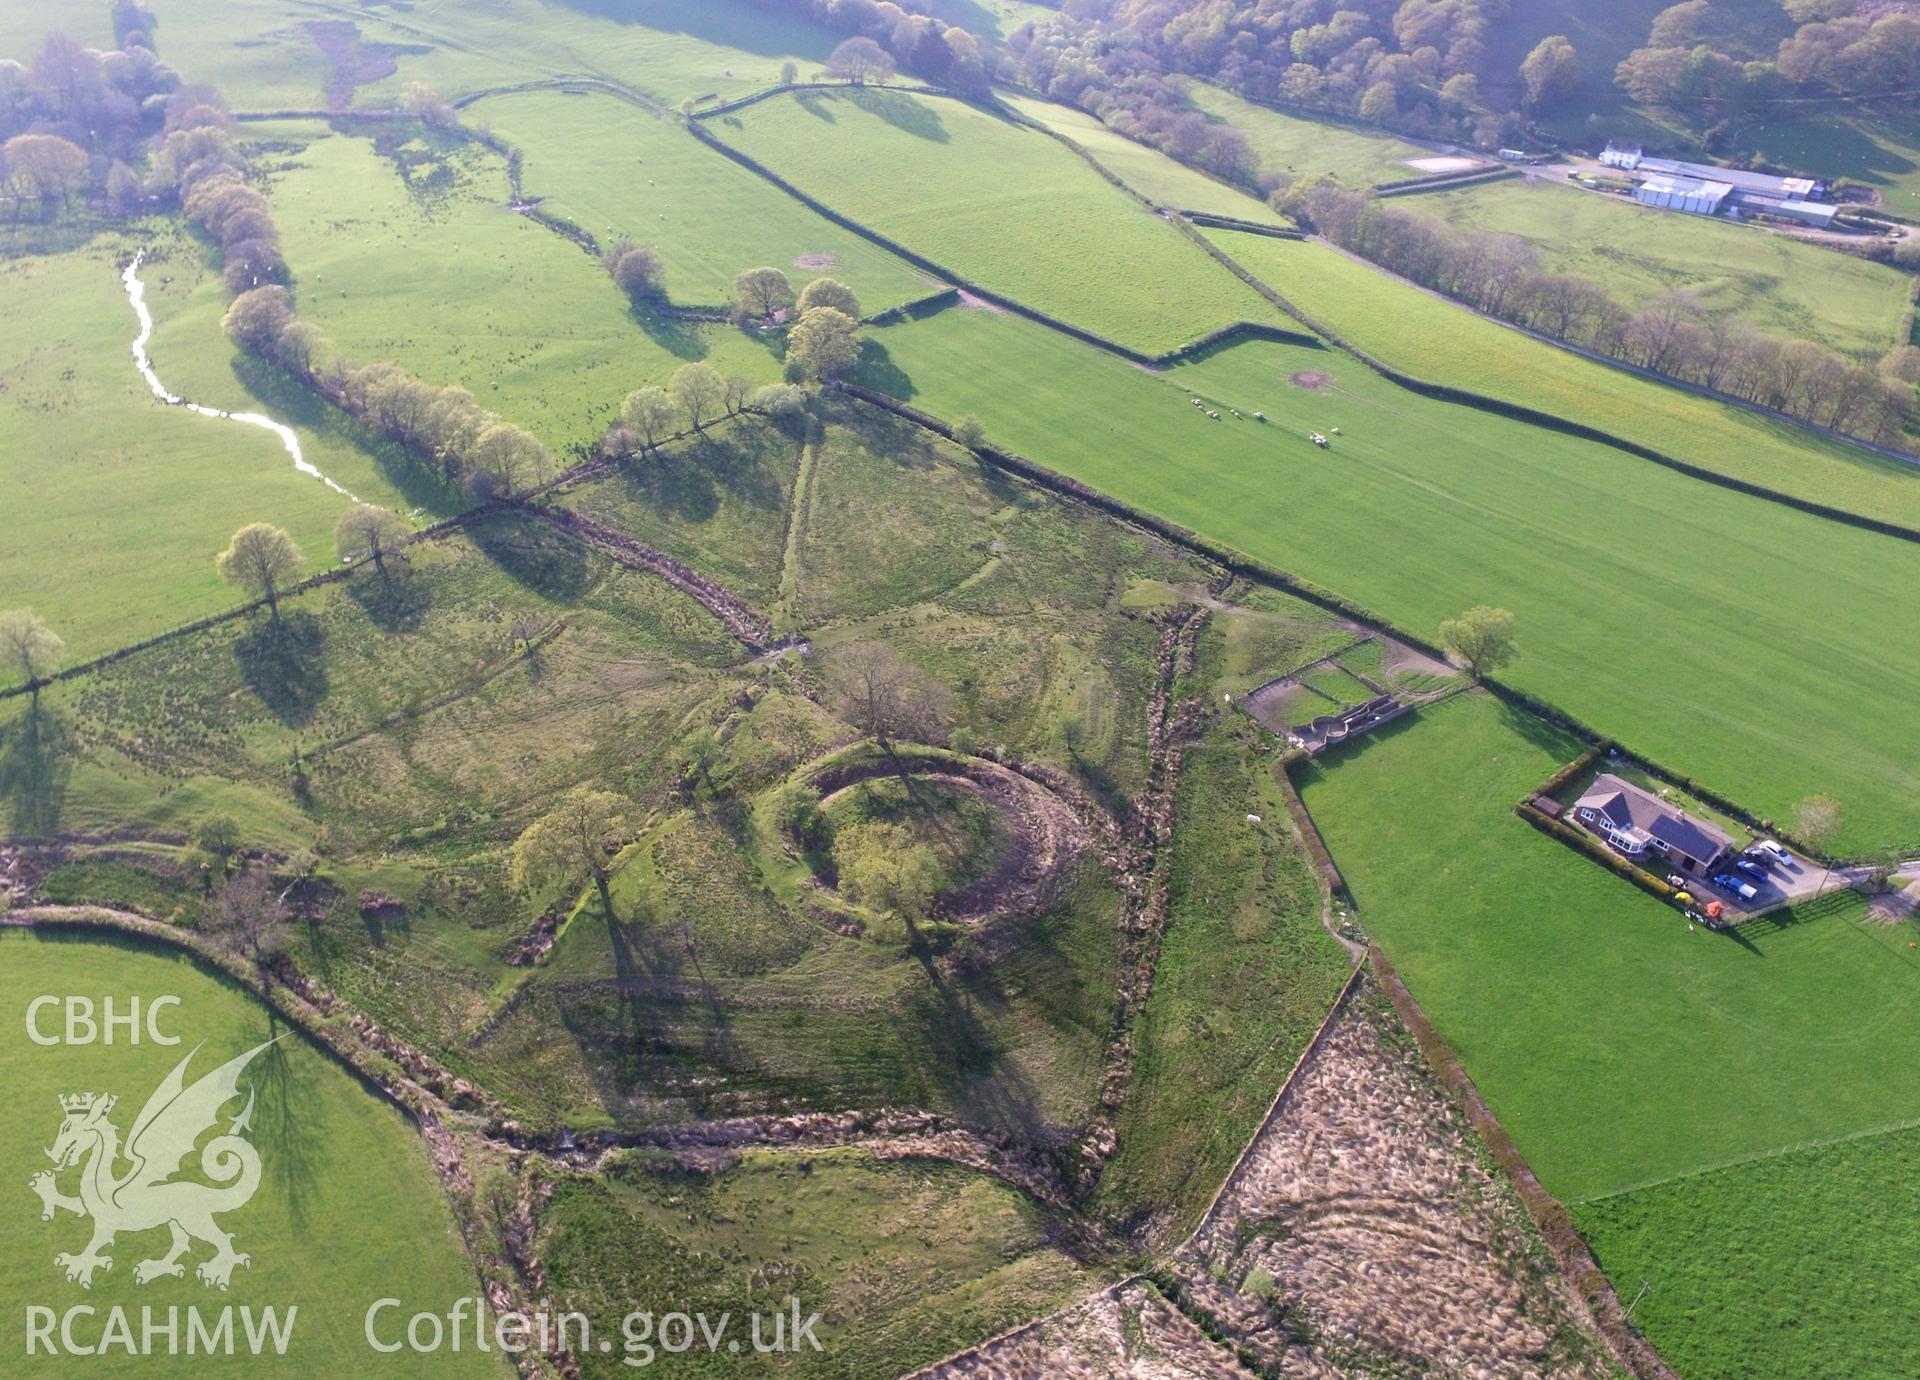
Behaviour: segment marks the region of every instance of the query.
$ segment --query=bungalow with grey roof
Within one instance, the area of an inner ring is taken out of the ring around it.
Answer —
[[[1716,825],[1694,817],[1645,790],[1610,773],[1602,773],[1575,803],[1572,812],[1577,823],[1609,842],[1617,851],[1636,860],[1655,854],[1680,871],[1697,876],[1709,876],[1735,847],[1735,840]]]

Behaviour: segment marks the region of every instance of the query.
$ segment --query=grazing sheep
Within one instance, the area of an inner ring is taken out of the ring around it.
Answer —
[[[1263,421],[1263,423],[1266,419],[1264,412],[1257,411],[1252,414],[1254,419]]]

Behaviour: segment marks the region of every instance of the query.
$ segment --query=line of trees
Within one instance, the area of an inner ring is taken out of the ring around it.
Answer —
[[[1254,159],[1238,133],[1189,109],[1181,77],[1201,76],[1258,101],[1350,115],[1413,134],[1493,145],[1515,140],[1526,123],[1522,110],[1495,108],[1482,88],[1524,90],[1526,107],[1540,110],[1567,96],[1579,74],[1579,54],[1563,35],[1542,41],[1517,71],[1496,69],[1489,40],[1507,5],[1497,0],[1113,0],[1103,4],[1068,4],[1056,15],[1015,28],[1007,43],[1021,80],[1051,97],[1082,106],[1123,132],[1224,177],[1245,181],[1254,177]]]
[[[887,0],[753,0],[763,8],[790,13],[853,37],[840,45],[830,57],[824,75],[855,84],[886,80],[897,67],[929,82],[965,92],[985,93],[992,73],[991,59],[971,33],[917,9]],[[781,73],[783,82],[791,85],[798,71]]]
[[[1779,410],[1801,420],[1882,444],[1897,443],[1914,404],[1920,350],[1901,346],[1870,367],[1803,340],[1778,340],[1727,314],[1709,313],[1689,291],[1668,292],[1635,312],[1620,305],[1601,284],[1576,275],[1542,271],[1530,246],[1512,237],[1461,231],[1433,217],[1393,208],[1367,193],[1318,178],[1278,198],[1279,205],[1334,243],[1487,314],[1672,378]]]

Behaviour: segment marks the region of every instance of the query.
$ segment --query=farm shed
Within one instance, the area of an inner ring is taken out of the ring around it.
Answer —
[[[1667,176],[1690,180],[1726,184],[1737,191],[1784,199],[1798,199],[1819,196],[1824,190],[1823,184],[1811,179],[1780,176],[1740,169],[1658,158],[1639,158],[1636,169],[1650,176]]]
[[[1627,857],[1642,857],[1649,851],[1662,855],[1680,870],[1695,875],[1708,875],[1734,847],[1734,839],[1715,825],[1692,816],[1647,791],[1612,774],[1603,772],[1575,803],[1572,813],[1581,826],[1605,839]]]
[[[1717,215],[1734,189],[1726,182],[1709,182],[1691,178],[1658,174],[1648,177],[1637,185],[1634,192],[1635,200],[1646,205],[1704,215]]]

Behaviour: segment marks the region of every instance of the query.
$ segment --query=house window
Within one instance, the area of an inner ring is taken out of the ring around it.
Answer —
[[[1589,808],[1581,808],[1578,812],[1579,817],[1582,821],[1591,822],[1594,818],[1594,812]]]
[[[1669,845],[1666,841],[1655,838],[1650,841],[1653,847],[1663,853],[1669,852]]]

